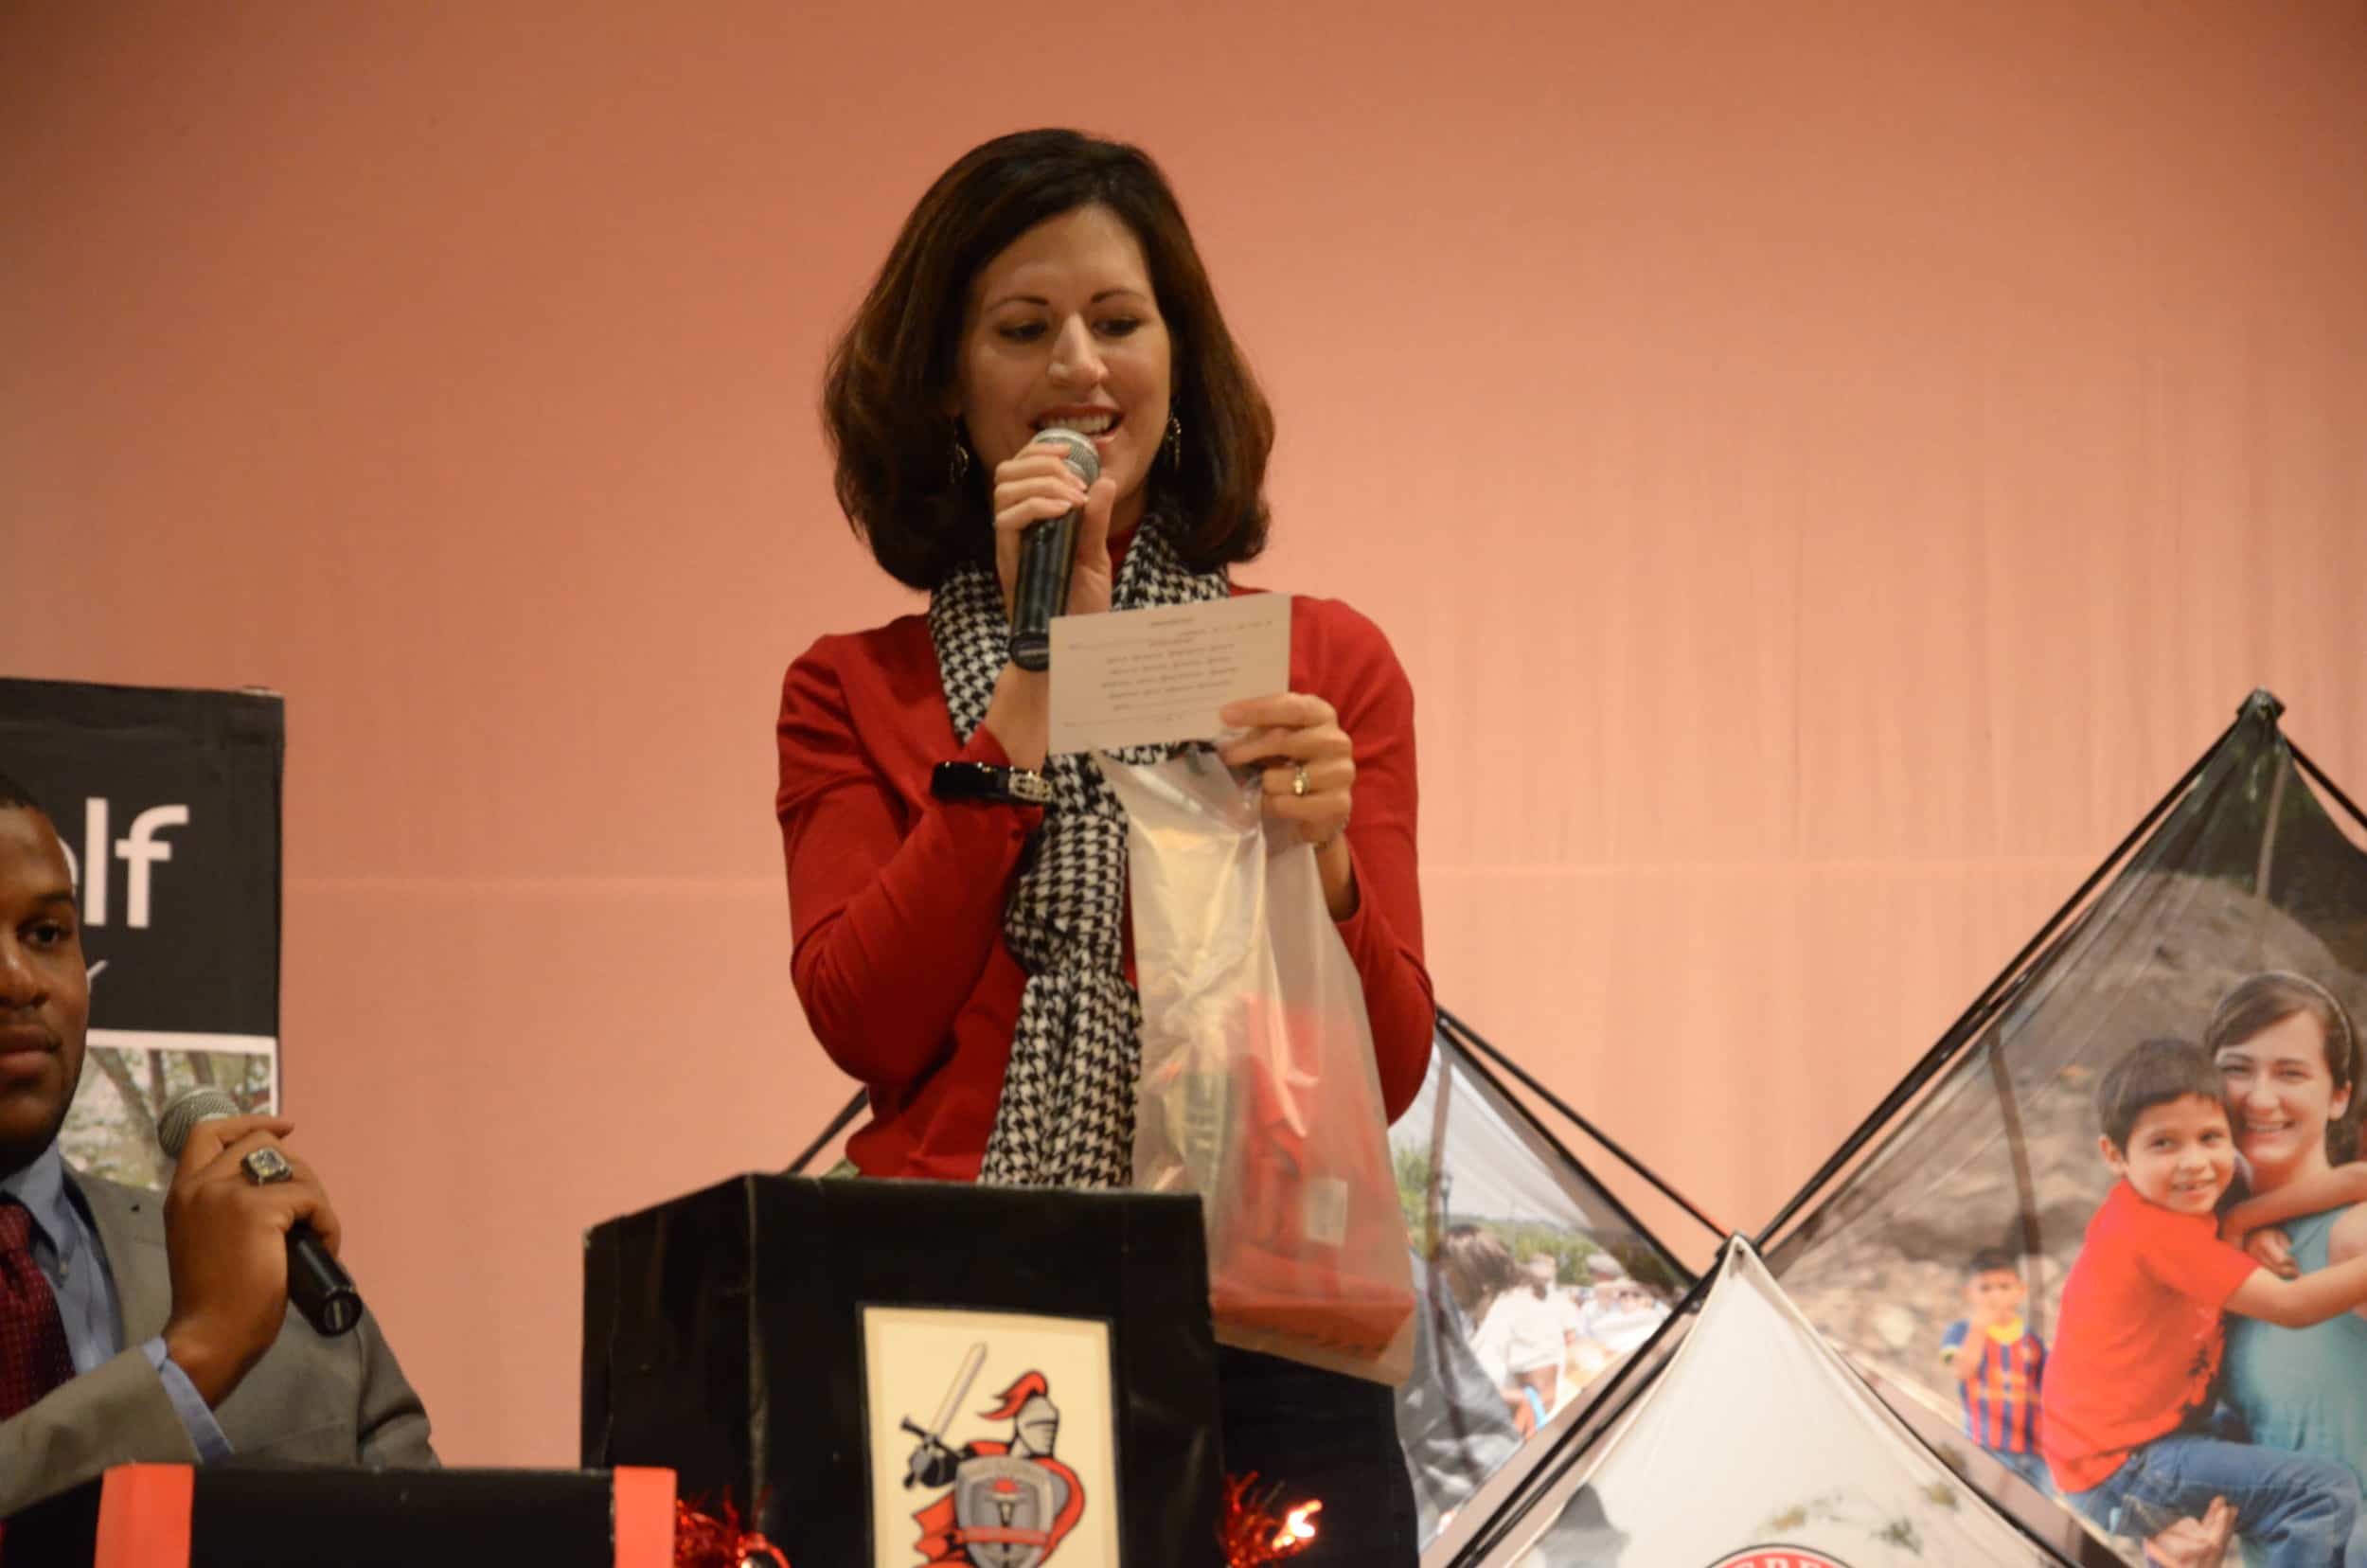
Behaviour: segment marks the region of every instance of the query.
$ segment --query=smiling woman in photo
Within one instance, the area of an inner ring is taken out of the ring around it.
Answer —
[[[2323,985],[2299,974],[2273,971],[2251,976],[2230,992],[2216,1011],[2205,1039],[2222,1076],[2231,1126],[2249,1167],[2252,1199],[2230,1215],[2230,1229],[2254,1232],[2253,1251],[2287,1275],[2313,1272],[2367,1252],[2367,1208],[2358,1202],[2367,1184],[2367,1167],[2353,1163],[2358,1148],[2358,1038],[2350,1013]],[[2252,1442],[2345,1463],[2367,1484],[2367,1318],[2351,1311],[2308,1327],[2289,1328],[2241,1317],[2230,1321],[2224,1362],[2227,1398],[2244,1415]],[[2291,1216],[2270,1230],[2253,1230],[2264,1203]]]

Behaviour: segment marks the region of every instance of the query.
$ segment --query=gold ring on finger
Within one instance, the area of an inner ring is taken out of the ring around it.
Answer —
[[[288,1182],[294,1178],[294,1167],[277,1148],[266,1146],[252,1150],[240,1159],[240,1166],[250,1183],[260,1185]]]
[[[1311,786],[1308,772],[1304,762],[1295,765],[1291,785],[1291,793],[1294,797],[1303,797],[1309,793]]]

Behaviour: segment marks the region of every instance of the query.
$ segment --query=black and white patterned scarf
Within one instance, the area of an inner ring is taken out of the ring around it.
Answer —
[[[1112,1187],[1130,1183],[1140,1050],[1140,999],[1123,971],[1123,922],[1126,917],[1127,824],[1124,811],[1088,754],[1051,756],[1044,771],[1055,794],[1004,911],[1004,932],[1027,974],[998,1110],[979,1180],[1007,1185]],[[1007,654],[1008,631],[997,578],[990,568],[970,563],[957,569],[931,597],[929,626],[955,733],[965,745],[982,721]],[[1115,577],[1113,610],[1219,600],[1229,593],[1223,572],[1193,573],[1176,553],[1162,519],[1146,515]],[[1126,761],[1156,760],[1160,748],[1117,753]]]

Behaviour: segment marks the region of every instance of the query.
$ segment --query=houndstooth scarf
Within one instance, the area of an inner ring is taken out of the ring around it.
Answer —
[[[1043,772],[1055,794],[1005,907],[1003,932],[1027,974],[998,1109],[979,1180],[1007,1185],[1112,1187],[1130,1183],[1140,1049],[1139,996],[1124,975],[1122,949],[1126,900],[1127,827],[1124,811],[1088,754],[1051,756]],[[957,568],[931,597],[929,626],[954,729],[965,745],[982,721],[1007,653],[1008,630],[996,574],[975,563]],[[1222,599],[1229,590],[1223,572],[1193,573],[1177,555],[1160,517],[1147,515],[1115,577],[1113,610]],[[1160,747],[1116,753],[1127,762],[1157,759]]]

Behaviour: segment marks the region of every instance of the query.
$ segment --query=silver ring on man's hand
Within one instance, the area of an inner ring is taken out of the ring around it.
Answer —
[[[1303,797],[1310,793],[1310,781],[1308,768],[1304,762],[1295,765],[1291,787],[1291,793],[1294,797]]]
[[[241,1158],[240,1165],[249,1182],[258,1185],[272,1185],[293,1180],[295,1174],[292,1165],[278,1149],[267,1146],[254,1149]]]

